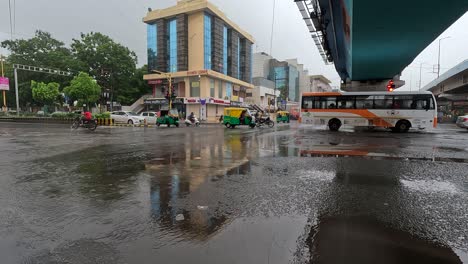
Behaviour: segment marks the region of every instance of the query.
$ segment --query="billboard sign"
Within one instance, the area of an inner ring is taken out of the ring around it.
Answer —
[[[0,90],[4,90],[8,91],[9,89],[9,79],[5,77],[0,77]]]

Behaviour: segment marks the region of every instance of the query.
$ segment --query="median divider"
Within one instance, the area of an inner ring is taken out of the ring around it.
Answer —
[[[108,126],[112,126],[114,124],[114,120],[110,118],[97,118],[98,125],[105,126],[103,125]]]

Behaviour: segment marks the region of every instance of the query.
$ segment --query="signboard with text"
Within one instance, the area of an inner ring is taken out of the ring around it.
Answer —
[[[9,89],[9,79],[5,77],[0,77],[0,90],[4,90],[8,91]]]

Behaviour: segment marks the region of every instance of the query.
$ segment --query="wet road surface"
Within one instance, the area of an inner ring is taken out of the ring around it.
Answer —
[[[72,131],[65,126],[52,125],[0,123],[0,263],[468,263],[468,131],[442,124],[436,132],[397,134],[382,131],[362,132],[342,131],[335,133],[294,124],[277,126],[272,129],[241,129],[229,130],[216,126],[193,128],[99,128],[94,133],[84,130]]]

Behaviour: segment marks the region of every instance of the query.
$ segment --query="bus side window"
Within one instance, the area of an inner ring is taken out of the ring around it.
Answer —
[[[410,95],[395,95],[394,98],[394,103],[393,108],[396,109],[411,109],[411,105],[413,101],[413,97]]]
[[[374,108],[377,109],[392,109],[393,107],[393,96],[387,96],[389,95],[384,96],[378,95],[380,96],[374,96]]]
[[[371,96],[357,96],[356,99],[356,109],[372,109],[373,107],[373,97]]]
[[[341,96],[343,97],[338,97],[338,104],[337,108],[344,109],[354,109],[354,98],[356,97],[350,96]]]
[[[313,106],[313,97],[303,97],[303,98],[302,102],[303,100],[302,108],[305,109],[311,109]]]
[[[326,100],[326,107],[324,108],[331,109],[335,109],[337,108],[336,101],[336,97],[323,97],[324,100]]]

